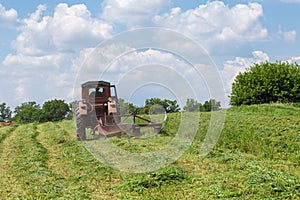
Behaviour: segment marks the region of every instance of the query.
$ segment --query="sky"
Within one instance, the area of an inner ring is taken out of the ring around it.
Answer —
[[[235,77],[239,72],[243,72],[255,63],[281,61],[296,62],[300,64],[300,24],[299,20],[300,0],[238,0],[211,1],[193,0],[109,0],[97,1],[93,0],[85,1],[74,0],[30,1],[0,0],[0,82],[1,86],[0,97],[0,103],[4,102],[12,108],[28,101],[35,101],[40,104],[51,99],[63,99],[67,102],[80,98],[80,84],[85,81],[94,79],[103,78],[117,85],[118,93],[127,100],[139,105],[147,98],[153,97],[179,99],[184,103],[184,98],[194,97],[201,102],[211,97],[217,87],[222,87],[224,99],[219,99],[224,107],[228,106],[231,85]],[[199,61],[188,63],[186,58],[193,60],[192,54],[199,54],[204,53],[212,60],[209,64]],[[144,40],[139,47],[137,43],[127,46],[114,42],[128,37],[132,40]],[[104,58],[113,61],[103,77],[103,69],[96,65],[91,68],[96,62],[109,65]],[[158,29],[153,35],[146,33],[149,27]],[[195,44],[203,49],[193,52],[190,46]],[[97,49],[105,55],[99,60],[99,54],[92,53]],[[136,32],[143,33],[143,37],[133,37]],[[180,88],[174,85],[180,85],[187,94],[181,92]],[[160,37],[157,35],[160,29],[168,31],[162,31]],[[222,84],[213,85],[220,79]],[[161,41],[159,45],[153,37]],[[177,42],[177,47],[171,45]],[[145,32],[138,31],[145,28]],[[190,90],[183,88],[187,86]],[[148,48],[144,48],[147,43]]]

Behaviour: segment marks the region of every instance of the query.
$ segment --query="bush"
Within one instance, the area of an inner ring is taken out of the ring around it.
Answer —
[[[22,103],[21,106],[17,106],[14,111],[15,115],[14,120],[20,123],[43,122],[52,121],[58,121],[67,118],[67,115],[70,111],[69,105],[62,100],[53,99],[55,100],[46,101],[40,109],[40,105],[35,102],[36,101]]]
[[[280,62],[272,63],[266,62],[264,63],[256,64],[243,73],[239,73],[232,85],[232,92],[230,96],[230,105],[244,105],[259,104],[275,102],[280,102],[284,103],[291,102],[300,102],[300,68],[298,64],[291,64],[287,62]]]
[[[42,115],[41,120],[44,121],[57,121],[62,120],[66,118],[68,113],[70,110],[69,105],[62,100],[53,99],[55,100],[51,100],[44,103],[42,109]]]
[[[25,123],[38,122],[40,121],[41,113],[40,105],[35,102],[36,101],[32,101],[30,102],[26,102],[21,104],[21,106],[17,106],[14,111],[15,115],[13,119],[19,123]]]

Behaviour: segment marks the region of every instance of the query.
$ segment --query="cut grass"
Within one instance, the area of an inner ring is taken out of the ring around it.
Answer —
[[[274,104],[272,105],[246,106],[236,107],[228,109],[225,126],[216,146],[204,159],[199,156],[199,152],[210,122],[211,113],[201,113],[199,128],[195,138],[190,146],[180,158],[168,167],[153,172],[133,174],[117,171],[101,163],[89,153],[81,142],[76,140],[75,133],[75,125],[73,121],[52,122],[37,124],[20,125],[16,127],[0,127],[0,154],[1,158],[0,167],[0,199],[219,199],[300,199],[300,132],[299,109],[298,105],[290,105]],[[180,118],[180,113],[170,114],[161,134],[157,135],[148,135],[139,139],[126,136],[119,138],[108,138],[112,143],[126,151],[136,153],[156,151],[162,148],[171,141],[178,129],[178,122]]]

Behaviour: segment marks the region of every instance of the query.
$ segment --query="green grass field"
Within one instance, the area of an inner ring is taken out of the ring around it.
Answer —
[[[247,106],[235,107],[227,110],[226,120],[224,128],[216,146],[204,159],[199,156],[199,151],[210,122],[211,113],[201,113],[198,132],[192,144],[179,159],[167,167],[159,170],[147,173],[128,173],[115,170],[103,164],[93,157],[80,141],[76,141],[74,121],[65,121],[53,123],[30,124],[6,127],[0,127],[0,154],[1,158],[0,167],[0,199],[233,199],[300,199],[300,107],[293,105],[271,104],[273,105]],[[178,127],[180,113],[170,114],[161,134],[138,139],[125,136],[119,138],[115,137],[108,139],[120,148],[129,152],[149,152],[158,150],[171,141]]]

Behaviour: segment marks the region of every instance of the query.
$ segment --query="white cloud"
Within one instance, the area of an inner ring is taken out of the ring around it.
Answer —
[[[63,60],[63,55],[59,54],[46,55],[40,56],[32,56],[21,54],[14,55],[10,54],[8,54],[4,60],[3,63],[4,66],[22,66],[22,68],[28,68],[32,69],[37,68],[37,69],[41,67],[41,68],[50,67],[59,68],[62,60]]]
[[[29,98],[26,93],[25,90],[24,86],[20,85],[14,89],[14,94],[15,94],[14,98],[16,99],[19,98],[23,100],[27,99],[29,102]]]
[[[135,27],[140,25],[145,26],[149,25],[152,18],[162,10],[166,6],[170,5],[170,0],[121,0],[123,1],[117,0],[105,0],[102,5],[103,11],[102,18],[108,21],[115,23],[119,23],[127,25],[129,27]]]
[[[18,19],[18,14],[16,10],[15,9],[11,9],[7,10],[0,4],[0,28],[16,28],[19,22]]]
[[[36,11],[31,14],[29,18],[23,20],[23,25],[21,28],[21,32],[13,43],[13,47],[19,52],[30,55],[37,55],[51,52],[52,51],[76,51],[83,48],[91,46],[95,46],[104,39],[110,38],[113,30],[111,25],[99,19],[91,17],[91,14],[84,4],[74,5],[69,7],[67,4],[58,4],[55,9],[53,16],[44,16],[43,13],[46,9],[46,5],[39,5]]]
[[[198,6],[197,8],[188,10],[183,12],[180,8],[174,8],[168,13],[155,16],[154,21],[156,25],[171,28],[184,33],[197,39],[200,41],[228,41],[232,40],[237,41],[256,41],[265,39],[268,35],[267,29],[263,28],[260,22],[260,19],[263,15],[263,10],[261,5],[257,3],[242,4],[238,4],[231,8],[223,3],[222,1],[214,1]]]
[[[4,91],[5,96],[0,95],[1,99],[7,99],[15,105],[25,101],[34,100],[43,103],[45,99],[60,98],[71,100],[71,93],[76,76],[76,70],[79,67],[74,66],[74,62],[79,64],[78,58],[80,52],[95,46],[100,42],[112,36],[113,27],[99,18],[93,18],[86,6],[82,4],[70,6],[66,4],[58,4],[55,9],[52,15],[44,15],[47,8],[45,5],[39,5],[36,10],[26,18],[21,20],[22,24],[19,29],[20,33],[12,44],[12,48],[15,49],[15,53],[11,53],[7,55],[2,62],[1,71],[1,83],[10,80],[17,80],[8,85]]]
[[[293,42],[296,40],[297,32],[295,30],[289,31],[282,31],[280,28],[278,32],[279,36],[281,36],[283,40]]]
[[[148,97],[173,98],[175,97],[165,96],[170,94],[172,90],[183,103],[187,97],[193,97],[190,85],[198,90],[202,97],[209,96],[205,87],[203,77],[200,76],[190,63],[178,57],[171,52],[168,52],[158,49],[149,48],[151,49],[138,50],[124,46],[112,46],[106,47],[105,55],[101,52],[105,49],[91,49],[82,51],[80,57],[83,59],[76,60],[73,64],[76,69],[80,64],[82,68],[81,68],[75,84],[76,86],[75,96],[79,98],[80,90],[80,85],[84,82],[90,80],[99,80],[97,79],[107,80],[117,85],[120,97],[129,99],[132,95],[136,96],[143,95],[143,90],[140,88],[148,87],[148,83],[156,86],[161,85],[164,90],[152,90],[148,91]],[[142,96],[140,99],[138,103],[143,103],[144,100]],[[80,60],[85,60],[82,66],[80,61]],[[167,93],[162,93],[161,91],[165,91]]]
[[[287,62],[291,63],[295,63],[300,64],[300,56],[295,56],[297,57],[292,57],[292,58],[287,60]]]

